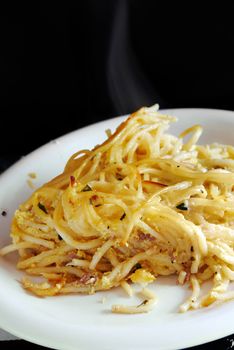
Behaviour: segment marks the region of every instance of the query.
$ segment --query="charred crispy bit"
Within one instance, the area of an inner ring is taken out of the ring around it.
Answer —
[[[97,195],[93,195],[90,199],[90,204],[94,206],[95,207],[100,207],[103,203],[102,199],[98,196]]]
[[[209,265],[205,264],[199,268],[199,272],[202,273],[209,267],[207,266]]]
[[[138,235],[139,240],[141,240],[154,241],[156,238],[148,233],[139,232]]]
[[[175,253],[173,249],[173,248],[169,249],[168,250],[168,255],[169,255],[171,259],[171,263],[172,263],[176,262],[176,258]]]
[[[72,251],[68,253],[68,257],[71,259],[73,259],[77,258],[77,253],[74,251]]]
[[[80,281],[79,282],[83,284],[94,284],[96,282],[97,278],[96,276],[88,272],[89,273],[84,273],[80,279]]]
[[[191,272],[190,271],[186,271],[186,276],[184,280],[184,284],[188,282],[189,280],[190,282]]]
[[[74,176],[70,176],[70,185],[73,187],[74,186],[76,181]]]
[[[122,181],[124,178],[124,177],[121,173],[117,172],[116,173],[116,177],[118,181]]]

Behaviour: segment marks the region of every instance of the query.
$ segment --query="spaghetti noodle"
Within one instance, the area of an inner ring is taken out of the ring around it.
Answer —
[[[202,131],[201,127],[196,125],[186,130],[178,137],[165,133],[171,122],[177,121],[174,117],[160,114],[156,106],[149,108],[142,108],[133,114],[117,128],[113,135],[108,131],[107,141],[91,150],[84,150],[76,153],[68,160],[63,173],[41,187],[15,212],[11,230],[12,244],[1,249],[1,256],[17,250],[20,258],[17,267],[30,275],[44,277],[45,281],[39,284],[25,277],[22,282],[23,287],[40,296],[47,296],[72,293],[92,293],[121,285],[132,296],[131,282],[145,285],[142,293],[146,299],[143,303],[135,307],[131,306],[114,305],[111,311],[126,313],[146,312],[151,310],[156,298],[145,286],[158,276],[177,275],[179,284],[189,284],[192,289],[191,297],[179,308],[183,312],[234,298],[234,292],[229,290],[229,282],[234,279],[234,147],[217,144],[203,146],[196,144]],[[209,279],[214,284],[205,296],[201,295],[201,284]],[[188,134],[192,135],[188,141],[182,142]]]

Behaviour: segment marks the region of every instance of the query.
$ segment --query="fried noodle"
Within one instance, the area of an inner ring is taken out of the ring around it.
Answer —
[[[219,144],[203,145],[196,145],[202,131],[201,126],[196,125],[186,130],[178,137],[166,133],[170,123],[175,122],[177,118],[158,113],[158,105],[150,108],[142,108],[133,114],[117,128],[113,135],[109,129],[107,141],[91,150],[84,150],[76,153],[68,160],[63,173],[41,187],[15,212],[11,229],[12,244],[1,249],[1,256],[17,250],[19,254],[18,268],[25,271],[28,275],[44,277],[44,281],[39,283],[24,277],[22,283],[24,288],[39,296],[49,296],[72,293],[90,293],[122,286],[129,295],[133,294],[131,284],[138,283],[144,286],[142,294],[147,299],[137,306],[113,305],[112,312],[137,313],[150,311],[157,298],[144,287],[159,276],[178,275],[178,284],[191,286],[191,296],[179,307],[182,312],[234,298],[234,293],[229,288],[229,284],[234,278],[234,147]],[[212,280],[212,286],[204,296],[201,292],[201,285],[208,280]]]

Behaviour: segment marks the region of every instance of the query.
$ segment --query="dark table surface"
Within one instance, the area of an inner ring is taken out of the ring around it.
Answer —
[[[234,344],[234,335],[229,337],[228,337],[212,342],[202,345],[194,347],[188,349],[195,350],[231,350],[234,346],[231,345]],[[19,348],[24,350],[25,349],[30,350],[28,349],[36,350],[43,349],[47,349],[47,348],[37,345],[22,340],[18,340],[16,341],[6,341],[0,342],[0,345],[1,349],[19,349]],[[77,348],[77,350],[83,350],[78,348]]]

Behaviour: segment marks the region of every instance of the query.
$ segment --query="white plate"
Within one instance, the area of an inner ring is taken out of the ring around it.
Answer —
[[[17,256],[10,256],[4,259],[0,258],[0,327],[24,339],[46,346],[59,349],[108,350],[178,349],[196,345],[217,339],[230,334],[234,332],[234,302],[230,302],[214,308],[208,308],[181,314],[177,313],[179,304],[185,299],[189,292],[185,287],[176,286],[175,278],[159,278],[152,287],[158,295],[159,302],[151,313],[139,315],[121,315],[111,314],[110,308],[113,303],[120,303],[133,304],[140,299],[128,299],[122,290],[118,289],[108,292],[103,292],[90,296],[73,295],[69,296],[50,297],[42,299],[31,295],[21,288],[19,281],[21,273],[16,271],[14,263]],[[104,140],[105,136],[104,131],[109,128],[114,129],[124,118],[120,117],[83,128],[49,143],[22,159],[3,174],[0,178],[0,210],[7,210],[7,217],[0,217],[1,234],[0,239],[0,247],[10,242],[9,233],[9,227],[12,215],[19,204],[29,196],[32,191],[26,183],[28,173],[36,172],[38,176],[34,182],[38,186],[62,171],[64,165],[69,156],[78,149],[91,147]],[[234,112],[203,109],[174,109],[166,112],[178,116],[179,122],[173,126],[172,131],[177,134],[182,130],[193,124],[200,124],[205,127],[201,142],[216,142],[233,144]],[[106,303],[101,303],[102,297],[106,297]]]

